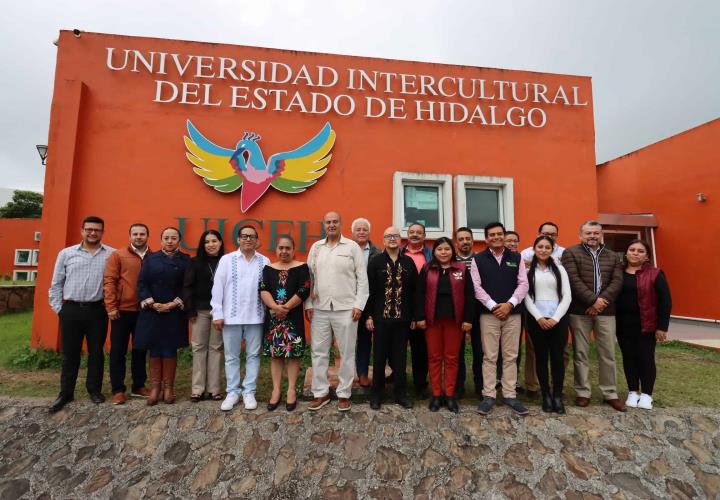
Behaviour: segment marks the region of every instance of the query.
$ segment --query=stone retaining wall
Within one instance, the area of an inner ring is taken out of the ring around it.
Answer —
[[[76,401],[54,415],[47,415],[48,399],[0,399],[0,498],[7,500],[19,498],[216,498],[435,499],[446,498],[571,499],[720,498],[720,411],[706,409],[632,410],[622,415],[606,407],[569,408],[567,416],[546,415],[538,410],[523,418],[512,415],[507,407],[496,408],[489,417],[482,417],[466,405],[458,416],[445,411],[432,413],[423,405],[407,411],[391,403],[374,412],[366,404],[354,405],[351,411],[341,415],[334,403],[317,412],[309,412],[305,402],[294,412],[237,409],[223,414],[215,402],[163,404],[150,408],[137,399],[121,406]]]
[[[34,300],[35,286],[0,286],[0,315],[13,312],[28,310],[32,309]]]

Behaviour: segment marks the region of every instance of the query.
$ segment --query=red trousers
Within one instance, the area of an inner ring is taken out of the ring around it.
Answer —
[[[442,395],[443,364],[444,364],[445,386],[445,396],[454,396],[458,367],[458,357],[463,337],[463,333],[459,325],[451,318],[436,319],[433,325],[427,327],[425,336],[427,345],[429,375],[432,393],[436,397]]]

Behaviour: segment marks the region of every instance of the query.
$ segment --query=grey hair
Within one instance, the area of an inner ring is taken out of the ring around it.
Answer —
[[[588,220],[584,222],[580,226],[579,230],[581,233],[585,226],[599,226],[600,230],[602,230],[602,225],[596,220]]]
[[[357,223],[363,223],[367,224],[369,232],[371,229],[371,224],[369,220],[365,218],[361,217],[353,220],[351,224],[351,232],[353,232]]]

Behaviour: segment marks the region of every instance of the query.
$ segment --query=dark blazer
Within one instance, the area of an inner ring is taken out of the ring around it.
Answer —
[[[138,280],[138,295],[141,302],[151,297],[157,303],[167,303],[183,296],[183,285],[185,270],[189,263],[190,259],[186,253],[178,252],[171,258],[160,251],[152,254],[146,258],[141,270]],[[150,308],[143,309],[139,312],[134,341],[137,347],[141,349],[151,349],[176,348],[188,346],[188,328],[187,315],[183,309],[178,307],[167,313],[159,313]]]

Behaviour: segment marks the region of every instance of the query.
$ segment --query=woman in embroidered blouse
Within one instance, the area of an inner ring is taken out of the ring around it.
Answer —
[[[622,353],[624,370],[629,390],[626,406],[650,410],[652,406],[653,387],[656,377],[655,350],[656,342],[666,341],[671,311],[671,297],[668,283],[663,272],[650,263],[650,252],[648,244],[642,240],[634,240],[630,242],[620,265],[623,270],[623,286],[616,302],[617,339]]]
[[[471,330],[474,313],[475,300],[472,282],[467,266],[462,262],[457,262],[454,248],[450,239],[443,237],[436,239],[433,248],[433,258],[421,269],[416,290],[416,328],[427,329],[426,336],[432,397],[428,407],[432,411],[438,411],[443,401],[443,367],[445,396],[448,410],[455,413],[459,412],[455,389],[458,366],[458,357],[463,335]]]
[[[310,292],[310,279],[308,265],[294,259],[295,243],[291,237],[285,236],[277,239],[276,250],[278,261],[265,266],[259,287],[261,298],[270,313],[266,315],[265,332],[263,343],[264,355],[271,357],[271,371],[273,386],[272,394],[267,407],[270,412],[274,410],[280,405],[282,376],[286,358],[287,361],[288,385],[286,399],[286,411],[293,411],[297,406],[296,384],[300,366],[300,362],[305,350],[303,303],[308,297]]]
[[[534,254],[528,272],[529,291],[525,298],[524,303],[529,314],[527,329],[535,350],[537,375],[542,394],[542,410],[548,412],[565,413],[562,396],[565,371],[563,355],[568,338],[568,321],[567,312],[571,302],[571,293],[568,275],[564,268],[552,258],[554,242],[549,236],[540,235],[533,244]],[[550,361],[553,385],[551,394],[548,370],[548,357]]]
[[[185,272],[184,283],[184,300],[186,312],[190,320],[192,331],[191,343],[193,355],[191,401],[198,402],[206,396],[206,390],[209,398],[218,401],[224,398],[221,386],[221,376],[224,360],[222,332],[213,327],[210,302],[213,282],[219,260],[224,254],[224,243],[219,232],[211,229],[202,233],[198,244],[196,257],[192,258]]]

